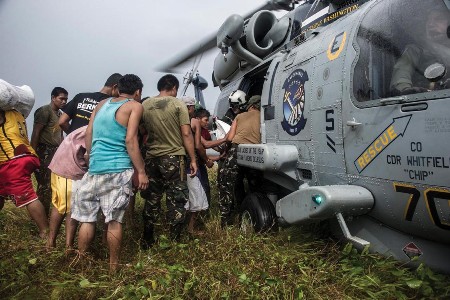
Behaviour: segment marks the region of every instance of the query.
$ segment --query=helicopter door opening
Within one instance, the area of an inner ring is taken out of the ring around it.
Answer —
[[[239,89],[245,92],[247,100],[251,98],[252,96],[257,95],[262,95],[263,88],[265,80],[265,75],[270,64],[270,62],[259,67],[245,75],[239,86]]]

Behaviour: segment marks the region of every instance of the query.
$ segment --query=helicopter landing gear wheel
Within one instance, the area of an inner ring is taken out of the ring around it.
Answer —
[[[241,206],[239,217],[239,225],[240,229],[244,234],[248,234],[254,232],[258,233],[270,231],[276,224],[276,216],[275,209],[272,203],[264,194],[258,193],[251,193],[245,197]]]

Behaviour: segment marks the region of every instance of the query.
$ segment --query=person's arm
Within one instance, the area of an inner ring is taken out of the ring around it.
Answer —
[[[421,87],[415,87],[413,81],[412,82],[413,75],[419,63],[420,58],[423,54],[422,55],[423,50],[418,47],[414,45],[408,45],[394,66],[392,75],[391,84],[391,90],[393,91],[397,90],[403,94],[417,93],[422,92],[426,92],[428,89]]]
[[[97,111],[102,107],[106,100],[102,100],[96,107],[92,113],[90,119],[85,135],[85,149],[86,147],[85,159],[88,166],[89,166],[89,158],[91,150],[92,142],[92,138],[93,124]]]
[[[143,123],[141,122],[139,126],[139,131],[141,135],[145,137],[147,134],[147,132]]]
[[[49,116],[46,109],[39,108],[35,111],[34,116],[34,122],[32,134],[30,144],[35,151],[36,151],[40,138],[41,133],[45,126],[48,122]]]
[[[69,134],[70,122],[74,115],[77,107],[78,99],[80,96],[80,94],[78,94],[62,108],[62,113],[59,119],[58,124],[61,128],[66,134]]]
[[[91,116],[90,121],[86,130],[85,137],[85,145],[86,151],[84,155],[84,156],[87,166],[89,166],[89,160],[92,142],[92,124],[94,119],[95,113],[95,111],[94,111]]]
[[[207,149],[216,147],[226,142],[226,139],[224,138],[212,141],[205,140],[202,136],[201,138],[201,142],[204,147],[205,148]]]
[[[35,151],[36,151],[38,145],[41,132],[43,130],[44,126],[43,124],[38,123],[34,123],[31,138],[30,144]]]
[[[210,160],[215,161],[213,162],[218,161],[224,157],[224,155],[222,154],[220,155],[218,155],[208,156]]]
[[[59,118],[58,124],[63,131],[67,134],[69,134],[70,121],[71,119],[69,115],[64,112],[63,112]]]
[[[140,120],[142,116],[143,110],[142,105],[136,102],[130,102],[131,112],[129,118],[127,128],[126,138],[125,139],[127,151],[133,164],[135,171],[137,174],[137,188],[141,190],[145,190],[148,186],[149,181],[147,176],[145,172],[145,165],[139,149],[138,133]]]
[[[225,141],[231,142],[235,136],[236,132],[237,124],[237,119],[235,119],[232,124],[230,130],[227,134],[225,138],[227,140]]]
[[[196,175],[197,171],[197,165],[195,156],[194,145],[194,140],[192,136],[192,133],[190,124],[185,124],[180,127],[184,148],[186,149],[187,153],[190,158],[190,176],[193,177]]]
[[[5,117],[5,113],[0,107],[0,126],[4,124],[6,121]]]
[[[191,126],[194,132],[194,140],[195,148],[200,157],[205,163],[208,168],[211,168],[214,164],[214,162],[208,158],[207,154],[206,156],[206,151],[201,141],[202,137],[201,136],[201,128],[200,124],[198,120],[193,118],[192,120],[191,118]]]

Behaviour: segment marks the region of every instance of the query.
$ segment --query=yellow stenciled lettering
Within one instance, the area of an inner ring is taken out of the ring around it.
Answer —
[[[379,153],[380,153],[394,141],[398,136],[393,125],[391,125],[385,129],[379,137],[370,144],[368,148],[358,157],[357,161],[361,169],[363,169],[368,166],[373,159],[377,157]],[[360,172],[363,170],[358,170]]]
[[[382,147],[378,147],[377,144],[379,145],[380,141],[378,138],[373,144],[377,152],[379,152],[384,148]]]
[[[360,167],[360,168],[364,168],[366,165],[363,157],[361,155],[358,159],[358,163]]]
[[[367,165],[371,160],[371,159],[368,154],[366,150],[363,154],[363,157]]]
[[[368,149],[369,155],[370,153],[371,158],[374,158],[377,154],[374,149],[373,146],[370,146]]]
[[[391,125],[387,130],[387,132],[392,142],[392,140],[393,140],[397,137],[397,133],[394,130],[393,126]]]
[[[388,145],[389,141],[388,137],[385,131],[380,137],[381,138],[379,138],[381,142],[383,145],[384,146]],[[383,138],[384,136],[384,140]]]

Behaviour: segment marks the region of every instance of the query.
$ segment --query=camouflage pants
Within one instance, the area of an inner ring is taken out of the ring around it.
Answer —
[[[158,223],[159,218],[162,214],[161,202],[164,192],[166,193],[166,207],[167,205],[166,219],[170,226],[170,233],[172,238],[176,239],[179,234],[185,219],[186,211],[185,206],[189,198],[189,192],[186,179],[185,164],[185,156],[166,155],[158,158],[145,158],[146,173],[149,177],[149,186],[146,190],[141,192],[141,196],[145,201],[143,213],[144,225],[152,226]]]
[[[48,167],[57,149],[57,146],[51,146],[44,144],[38,144],[36,151],[40,161],[40,168],[35,171],[35,176],[38,184],[37,193],[39,199],[44,206],[45,210],[48,216],[50,207],[52,195],[51,182],[51,171]]]
[[[235,210],[241,203],[243,197],[240,195],[244,192],[243,181],[243,170],[237,163],[237,146],[229,148],[227,155],[224,160],[218,174],[219,205],[220,212],[223,226],[225,223],[229,224],[232,220],[232,216]]]

